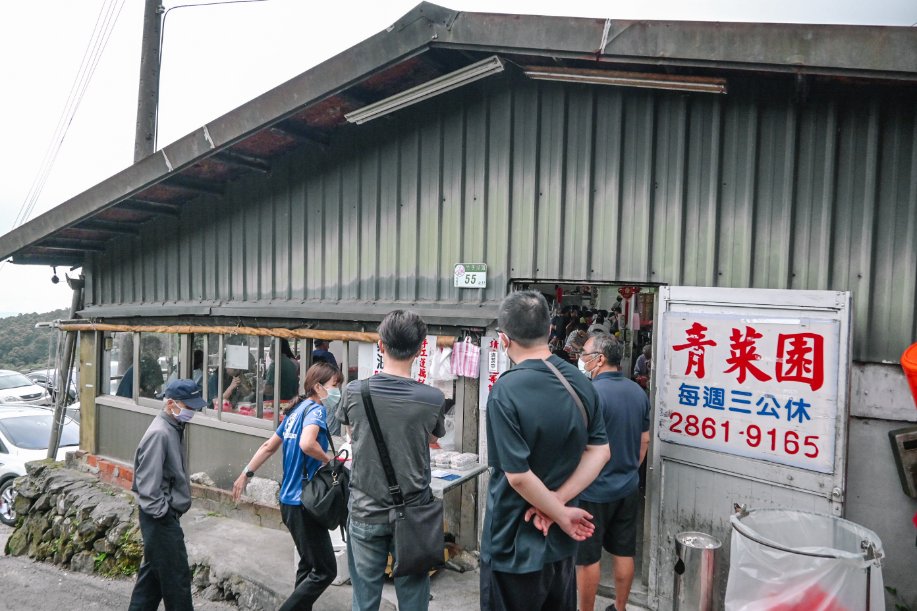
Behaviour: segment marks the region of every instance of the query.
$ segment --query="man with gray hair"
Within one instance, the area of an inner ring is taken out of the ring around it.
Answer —
[[[594,528],[589,513],[575,506],[577,495],[593,481],[609,458],[609,450],[595,389],[571,364],[552,354],[548,345],[550,321],[547,301],[539,292],[523,291],[510,294],[502,303],[498,316],[499,338],[514,366],[495,383],[487,404],[487,449],[491,473],[481,547],[481,608],[485,610],[531,610],[572,611],[576,609],[575,564],[577,542],[589,536]]]
[[[612,457],[595,481],[580,494],[580,506],[594,516],[595,532],[579,544],[576,563],[579,610],[593,611],[600,575],[600,561],[603,548],[612,555],[616,602],[609,606],[606,611],[625,611],[634,575],[634,561],[641,494],[639,490],[639,468],[645,457],[649,441],[649,402],[646,394],[639,385],[623,376],[620,367],[623,347],[612,335],[598,334],[587,340],[580,361],[580,370],[593,380],[593,385],[598,394],[601,410],[610,444],[613,449]]]

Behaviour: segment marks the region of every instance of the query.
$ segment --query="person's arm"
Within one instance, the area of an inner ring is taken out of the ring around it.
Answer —
[[[322,448],[318,441],[318,436],[320,429],[319,425],[315,424],[309,424],[304,427],[300,436],[299,445],[300,449],[307,455],[319,461],[323,465],[329,461],[329,456]]]
[[[247,471],[255,471],[269,459],[282,445],[282,438],[275,433],[259,447],[243,471],[234,483],[233,488],[233,499],[237,502],[244,492],[249,479],[246,475]]]
[[[158,434],[153,434],[141,442],[141,446],[138,450],[134,476],[134,482],[137,489],[139,507],[144,513],[160,519],[168,513],[169,507],[161,488],[165,455],[165,438]]]
[[[523,473],[506,473],[507,479],[511,487],[535,509],[555,523],[569,536],[576,541],[583,541],[594,533],[594,524],[590,521],[593,516],[584,510],[574,507],[566,507],[556,494],[547,489],[543,483],[530,469],[529,470]],[[524,516],[527,522],[530,517],[530,511]],[[547,527],[542,531],[547,533]]]
[[[648,448],[650,438],[649,431],[644,431],[641,436],[641,440],[639,460],[638,464],[642,464],[646,456]]]
[[[224,392],[222,396],[224,400],[229,400],[236,388],[241,384],[241,380],[239,375],[235,375],[232,379]]]
[[[565,504],[576,497],[594,481],[610,458],[611,454],[608,443],[601,445],[587,445],[578,465],[573,473],[555,492],[561,502]]]

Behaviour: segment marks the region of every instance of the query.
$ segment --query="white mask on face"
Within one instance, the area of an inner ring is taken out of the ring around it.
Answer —
[[[581,356],[578,360],[578,368],[586,377],[590,379],[594,377],[594,370],[591,371],[587,369],[587,363],[591,363],[600,356],[593,353],[587,362]]]
[[[579,358],[578,361],[578,367],[581,372],[588,378],[592,378],[592,374],[586,369],[586,365],[585,361],[581,358]]]

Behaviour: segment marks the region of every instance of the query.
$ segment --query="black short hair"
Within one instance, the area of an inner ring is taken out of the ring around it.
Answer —
[[[427,326],[421,317],[415,312],[408,310],[394,310],[385,316],[378,328],[378,333],[388,355],[397,360],[407,360],[413,357],[420,349],[427,334]]]
[[[550,314],[547,302],[542,294],[534,291],[518,291],[510,294],[503,301],[499,309],[498,324],[501,330],[512,340],[525,347],[531,347],[547,342],[549,334],[550,320]]]

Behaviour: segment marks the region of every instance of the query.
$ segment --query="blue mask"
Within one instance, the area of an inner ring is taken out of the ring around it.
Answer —
[[[186,408],[182,408],[179,414],[176,415],[175,418],[178,422],[186,423],[192,420],[196,413],[196,411],[191,409]]]
[[[328,393],[328,397],[322,400],[322,404],[326,407],[327,410],[332,411],[336,408],[340,401],[341,397],[341,392],[339,388],[333,387],[326,389]]]

